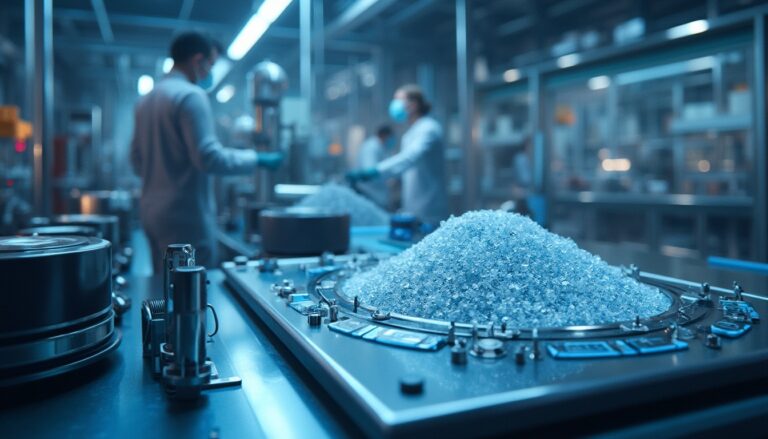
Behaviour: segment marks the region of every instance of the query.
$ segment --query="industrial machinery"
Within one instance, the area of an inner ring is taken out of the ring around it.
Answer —
[[[42,236],[69,237],[76,236],[96,238],[103,238],[105,231],[109,231],[109,225],[114,223],[115,217],[111,217],[107,216],[100,221],[96,220],[91,221],[90,226],[84,225],[71,225],[67,224],[51,225],[42,225],[34,226],[19,230],[17,234],[23,236]],[[113,260],[112,272],[113,278],[112,285],[113,289],[112,293],[113,307],[115,314],[115,322],[119,324],[124,313],[130,308],[132,300],[122,292],[122,288],[126,285],[127,281],[123,275],[128,268],[126,263],[121,263],[122,260],[129,260],[130,254],[128,256],[120,255],[115,256],[113,251]],[[47,218],[38,217],[37,222],[43,223],[47,222]]]
[[[255,66],[247,75],[248,95],[253,107],[253,115],[242,115],[234,120],[230,134],[231,146],[242,148],[253,148],[260,152],[279,151],[287,149],[292,140],[292,134],[287,137],[282,135],[284,127],[280,118],[281,110],[280,106],[283,95],[288,86],[286,73],[281,66],[269,61],[263,61]],[[287,175],[280,171],[269,171],[258,169],[254,176],[231,176],[220,178],[218,191],[219,203],[222,208],[219,214],[219,220],[227,231],[237,230],[241,225],[245,227],[245,234],[249,239],[258,236],[258,214],[263,209],[276,206],[273,202],[272,189],[277,181]]]
[[[10,106],[0,106],[0,172],[3,182],[3,186],[0,190],[0,235],[7,235],[13,233],[28,221],[32,214],[32,208],[30,204],[32,184],[32,159],[27,140],[31,135],[31,125],[19,118],[19,108]]]
[[[288,85],[287,76],[282,67],[270,61],[263,61],[255,66],[248,74],[249,94],[254,110],[253,142],[258,150],[275,150],[281,148],[280,100]],[[267,171],[259,171],[258,180],[258,201],[265,202],[269,200],[274,182]]]
[[[102,239],[73,236],[16,236],[0,238],[0,276],[3,282],[3,305],[0,309],[0,386],[15,385],[63,373],[90,364],[111,352],[119,345],[121,337],[114,324],[115,315],[112,304],[110,243]]]
[[[342,253],[348,251],[350,239],[350,215],[346,213],[333,212],[315,208],[303,207],[289,207],[287,208],[262,210],[259,216],[259,228],[262,234],[262,249],[264,253],[274,256],[283,256],[290,255],[294,256],[319,255],[325,252]]]
[[[115,272],[119,274],[125,273],[130,267],[133,255],[133,249],[123,238],[121,231],[121,221],[119,217],[113,215],[91,214],[68,214],[64,215],[56,215],[50,218],[42,217],[33,217],[30,222],[31,227],[48,225],[71,226],[80,226],[92,228],[98,232],[98,236],[111,242],[112,246],[113,261]]]
[[[89,215],[106,215],[117,216],[119,220],[119,240],[122,245],[127,246],[130,240],[132,227],[134,207],[134,197],[129,191],[123,190],[107,190],[85,191],[75,189],[70,192],[70,213]]]
[[[252,260],[242,258],[222,265],[229,285],[244,302],[266,324],[367,435],[382,437],[438,435],[449,437],[502,434],[525,431],[637,406],[666,398],[680,397],[703,391],[716,394],[740,383],[768,378],[768,331],[759,320],[768,313],[767,298],[744,292],[738,284],[729,289],[647,273],[633,267],[625,270],[626,275],[659,288],[670,300],[670,309],[656,316],[600,325],[556,328],[511,327],[508,321],[492,324],[430,320],[374,308],[344,293],[343,284],[352,274],[373,268],[384,255],[361,254],[304,258]]]
[[[207,301],[207,282],[205,268],[195,265],[195,249],[189,244],[170,244],[164,256],[164,299],[147,300],[142,303],[142,341],[143,357],[148,361],[154,376],[162,380],[170,397],[181,399],[186,399],[198,397],[201,391],[241,385],[240,377],[221,378],[212,360],[208,357],[206,345],[208,339],[217,333],[219,323],[214,309]],[[207,334],[206,313],[209,308],[213,312],[215,327],[213,333]]]

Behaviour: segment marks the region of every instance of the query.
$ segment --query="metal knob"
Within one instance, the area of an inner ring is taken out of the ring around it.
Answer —
[[[339,306],[334,302],[329,307],[329,320],[330,322],[334,322],[338,321],[339,310]]]
[[[705,344],[708,348],[715,349],[720,349],[722,345],[721,340],[721,339],[718,335],[714,334],[708,334],[706,338]]]
[[[459,366],[467,364],[467,356],[466,341],[462,339],[451,349],[451,363]]]
[[[400,380],[400,389],[402,393],[409,395],[417,395],[423,393],[424,389],[424,380],[421,376],[415,375],[405,375]]]
[[[456,343],[455,322],[451,320],[450,326],[447,337],[446,343],[450,346],[454,346]]]
[[[532,331],[532,347],[529,356],[530,360],[542,360],[542,355],[539,346],[538,329],[534,328]]]
[[[322,321],[322,315],[317,312],[313,312],[308,314],[308,324],[312,327],[318,327],[321,325]]]

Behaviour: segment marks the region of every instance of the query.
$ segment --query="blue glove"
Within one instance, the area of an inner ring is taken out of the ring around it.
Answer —
[[[380,175],[379,171],[375,168],[368,168],[364,169],[356,170],[351,171],[346,174],[346,178],[351,182],[366,181],[371,180],[376,178]]]
[[[265,168],[269,170],[275,170],[279,168],[283,162],[284,156],[282,152],[257,152],[257,165],[261,167]]]

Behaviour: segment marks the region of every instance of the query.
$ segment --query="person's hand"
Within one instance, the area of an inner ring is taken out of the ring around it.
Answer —
[[[261,167],[265,168],[269,170],[275,170],[279,168],[284,160],[284,156],[282,152],[259,152],[257,155],[257,165]]]
[[[351,182],[366,181],[374,179],[379,176],[379,171],[375,168],[367,168],[365,169],[355,170],[351,171],[346,174],[346,178]]]

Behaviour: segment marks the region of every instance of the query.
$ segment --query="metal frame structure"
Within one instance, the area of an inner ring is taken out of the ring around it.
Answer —
[[[51,158],[53,134],[53,49],[52,0],[25,0],[25,23],[27,44],[26,63],[26,78],[30,81],[28,107],[33,121],[33,166],[34,172],[33,196],[35,212],[39,215],[46,215],[50,213],[51,205]]]
[[[753,202],[753,217],[754,257],[760,261],[768,260],[768,206],[768,155],[768,135],[765,128],[766,112],[768,95],[765,87],[766,61],[768,42],[765,29],[768,7],[762,6],[748,10],[717,17],[710,14],[710,29],[705,35],[729,33],[733,29],[752,27],[753,36],[754,64],[755,113],[753,119],[753,132],[755,157],[754,174],[756,178]],[[556,196],[549,182],[549,146],[551,142],[548,138],[543,115],[545,93],[542,84],[542,79],[562,70],[553,59],[522,69],[520,82],[526,80],[530,96],[530,116],[534,146],[534,173],[533,194],[546,195],[546,212],[558,201],[573,204],[593,203],[600,200],[585,199],[584,194]],[[644,52],[648,52],[664,46],[683,44],[678,40],[671,41],[661,33],[650,35],[635,44],[619,47],[607,47],[582,53],[579,68]],[[500,79],[490,81],[483,86],[480,93],[500,90],[510,86]],[[698,206],[691,203],[695,197],[684,197],[683,203],[686,209],[710,210],[717,207],[708,205]],[[739,199],[729,203],[739,207],[745,206],[744,200]],[[668,210],[669,200],[659,202],[659,207]],[[693,41],[700,36],[696,35],[687,38]],[[699,230],[699,242],[702,234]]]

